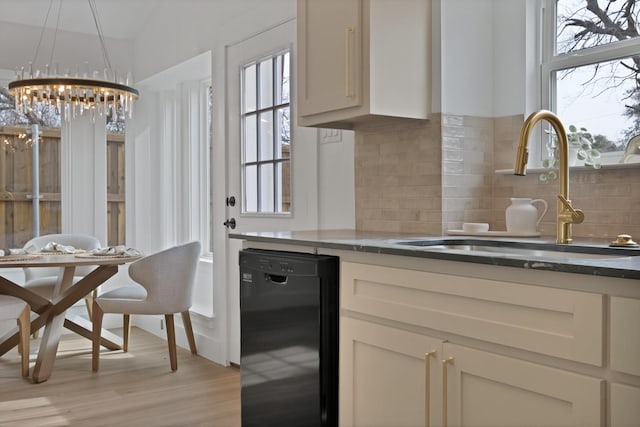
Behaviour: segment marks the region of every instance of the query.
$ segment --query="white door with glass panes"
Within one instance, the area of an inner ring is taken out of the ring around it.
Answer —
[[[227,201],[225,225],[229,232],[276,231],[317,228],[317,135],[315,129],[297,128],[295,124],[295,98],[290,91],[293,87],[296,27],[292,20],[227,47]],[[241,240],[226,238],[227,325],[229,362],[236,363],[240,361],[239,270],[238,253],[241,248]]]

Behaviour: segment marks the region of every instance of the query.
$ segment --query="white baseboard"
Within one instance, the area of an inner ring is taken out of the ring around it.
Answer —
[[[194,328],[194,333],[198,355],[224,366],[230,366],[228,361],[222,344],[217,338],[205,335],[198,332],[198,328]],[[166,339],[166,330],[161,329],[161,321],[164,326],[164,320],[163,316],[134,316],[132,318],[132,324],[163,339]],[[176,315],[175,327],[176,331],[176,344],[182,348],[189,349],[185,332],[179,315]]]

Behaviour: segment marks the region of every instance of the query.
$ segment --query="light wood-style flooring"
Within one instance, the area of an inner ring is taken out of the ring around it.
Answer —
[[[120,426],[199,426],[240,427],[240,381],[239,368],[224,367],[199,356],[192,356],[188,350],[178,348],[178,371],[170,371],[166,341],[133,327],[129,352],[103,350],[99,373],[91,372],[90,341],[72,334],[65,334],[61,342],[51,378],[44,383],[36,384],[20,376],[19,356],[16,348],[0,358],[0,426]],[[31,369],[36,356],[38,340],[31,340]]]

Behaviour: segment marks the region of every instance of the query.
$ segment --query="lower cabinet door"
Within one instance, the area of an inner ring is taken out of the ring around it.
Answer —
[[[602,405],[604,385],[602,380],[513,358],[446,343],[443,346],[443,360],[449,360],[443,367],[443,407],[446,411],[443,422],[444,426],[485,427],[553,426],[582,427],[603,425]]]
[[[440,376],[441,340],[365,321],[341,317],[340,374],[340,426],[383,427],[398,427],[439,426],[441,419],[439,409],[441,405],[439,380]]]
[[[611,395],[610,397],[611,427],[637,427],[640,423],[640,388],[632,386],[616,383],[611,383],[610,388]]]

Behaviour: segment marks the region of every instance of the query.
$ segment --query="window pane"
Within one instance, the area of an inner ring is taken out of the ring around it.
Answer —
[[[274,197],[274,168],[273,164],[265,164],[260,167],[261,195],[260,193],[261,206],[260,211],[263,212],[275,212]]]
[[[256,164],[251,166],[246,166],[244,169],[244,188],[245,210],[247,212],[258,212],[258,191],[257,172],[257,168]]]
[[[639,11],[635,0],[619,1],[605,1],[589,2],[585,0],[557,0],[556,19],[557,34],[556,45],[556,53],[566,53],[636,37],[638,33],[637,25],[639,16]],[[628,5],[631,19],[627,19],[627,9]],[[592,10],[587,10],[587,3],[591,3]]]
[[[274,143],[273,138],[273,111],[268,111],[260,114],[260,160],[273,160],[273,147]]]
[[[107,152],[107,237],[107,244],[112,246],[125,244],[125,154],[124,135],[118,134],[107,134],[106,150]]]
[[[208,149],[207,168],[208,174],[207,179],[209,191],[208,196],[208,204],[209,216],[208,225],[209,227],[205,235],[209,238],[204,240],[209,242],[208,249],[209,252],[213,253],[213,243],[212,232],[214,224],[214,218],[213,214],[214,210],[214,194],[213,190],[214,170],[213,145],[212,147],[214,133],[212,117],[213,117],[213,90],[212,86],[208,86],[206,94],[207,128],[207,145]]]
[[[631,63],[631,59],[625,59],[590,65],[555,72],[556,86],[556,111],[563,120],[567,127],[574,125],[577,129],[584,128],[594,137],[594,147],[601,152],[618,151],[623,150],[627,140],[639,131],[631,115],[635,111],[627,106],[638,102],[629,97],[637,91],[634,78],[620,63],[626,62]]]
[[[262,61],[259,68],[260,72],[260,108],[267,108],[273,106],[273,62],[271,58]]]
[[[244,101],[243,106],[243,112],[255,111],[256,109],[257,90],[256,85],[256,64],[253,64],[244,68],[243,83],[243,97]]]
[[[289,103],[289,92],[290,94],[289,85],[289,54],[288,52],[284,54],[276,56],[276,75],[275,79],[276,83],[276,104],[282,104]]]
[[[256,117],[255,113],[244,117],[244,142],[243,146],[244,158],[244,162],[253,162],[257,161],[257,140]]]
[[[278,190],[278,201],[279,212],[290,212],[291,202],[291,188],[290,165],[289,161],[277,163],[277,171],[276,176],[277,180],[276,187]]]
[[[278,109],[277,114],[277,127],[276,131],[278,136],[277,147],[278,152],[276,154],[276,159],[285,158],[290,158],[290,126],[289,115],[290,111],[289,106]]]

